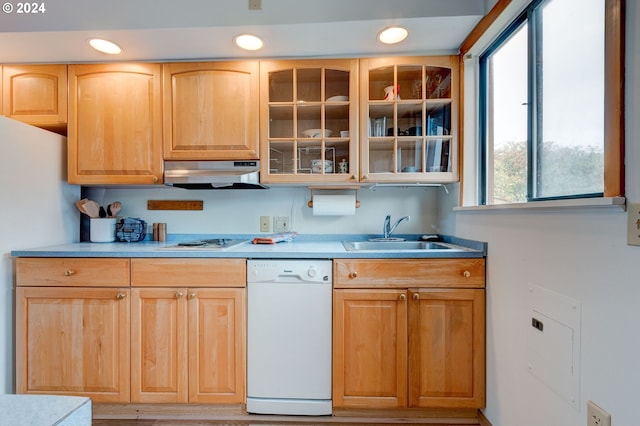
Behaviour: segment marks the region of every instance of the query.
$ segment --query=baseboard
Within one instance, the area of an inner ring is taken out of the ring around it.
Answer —
[[[333,416],[288,416],[247,414],[244,404],[231,404],[227,405],[211,404],[169,404],[159,403],[137,404],[93,403],[93,418],[97,420],[165,420],[218,421],[241,422],[251,421],[260,422],[269,421],[285,423],[308,424],[328,424],[332,423],[349,424],[400,424],[409,422],[413,424],[450,425],[469,425],[492,426],[479,410],[471,409],[334,409]]]
[[[487,419],[482,411],[478,410],[478,422],[480,426],[492,426],[491,422]]]

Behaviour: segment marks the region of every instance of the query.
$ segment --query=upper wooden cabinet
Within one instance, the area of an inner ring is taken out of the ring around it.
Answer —
[[[380,58],[362,59],[360,63],[360,83],[361,107],[360,111],[361,145],[361,183],[385,182],[390,183],[403,182],[442,183],[458,181],[458,56]]]
[[[163,166],[162,153],[161,78],[161,65],[148,63],[121,63],[113,64],[69,65],[69,109],[68,142],[68,182],[75,184],[148,184],[161,183]]]
[[[257,159],[259,155],[258,142],[258,122],[259,66],[257,61],[235,62],[173,63],[163,64],[164,146],[164,158],[186,160],[230,160]]]
[[[264,61],[260,63],[260,105],[261,181],[267,183],[354,183],[358,181],[358,144],[357,107],[358,92],[357,81],[358,60],[353,59],[340,60],[328,60]]]
[[[29,124],[55,131],[65,133],[67,122],[67,65],[62,64],[54,65],[4,65],[2,71],[2,88],[0,92],[2,96],[2,107],[3,115]]]

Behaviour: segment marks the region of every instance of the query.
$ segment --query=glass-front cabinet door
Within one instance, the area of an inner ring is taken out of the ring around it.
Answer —
[[[397,182],[418,183],[442,183],[458,181],[457,151],[458,83],[458,60],[456,56],[377,58],[361,59],[360,78],[361,107],[360,118],[361,162],[361,183],[393,183]]]
[[[357,94],[358,60],[339,60],[313,61],[260,61],[260,95],[261,183],[354,183],[358,181],[358,157]]]

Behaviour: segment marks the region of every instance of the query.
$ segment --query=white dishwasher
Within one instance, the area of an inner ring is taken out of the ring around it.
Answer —
[[[256,260],[247,262],[248,312],[247,361],[247,412],[259,414],[310,415],[330,415],[332,411],[331,391],[332,265],[330,260]]]

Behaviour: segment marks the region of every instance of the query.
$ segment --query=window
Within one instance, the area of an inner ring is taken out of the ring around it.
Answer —
[[[620,89],[622,79],[621,16],[611,16],[612,4],[622,8],[620,0],[535,0],[484,50],[479,59],[479,189],[478,204],[502,204],[554,199],[613,196],[623,195],[623,175],[621,158],[623,126],[621,115],[623,93]],[[617,37],[604,37],[612,23],[618,24]],[[616,111],[607,111],[608,105],[617,105]]]

